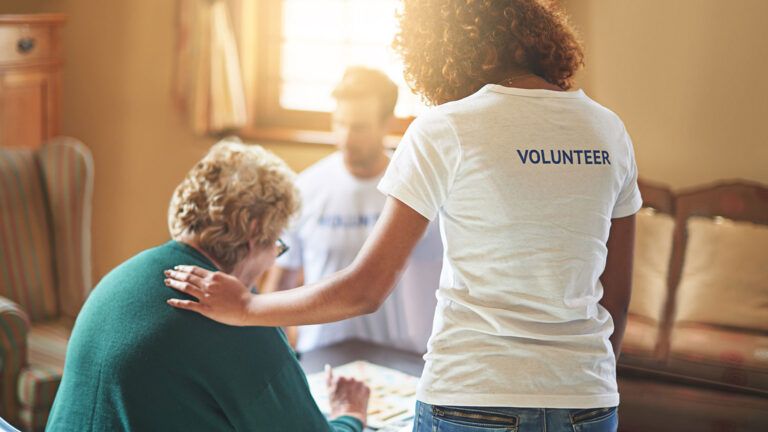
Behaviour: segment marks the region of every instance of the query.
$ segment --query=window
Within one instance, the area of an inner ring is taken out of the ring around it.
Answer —
[[[426,109],[419,98],[410,91],[402,76],[402,65],[390,46],[397,27],[395,15],[399,2],[395,0],[271,0],[258,2],[256,38],[259,42],[256,49],[245,49],[244,64],[254,67],[252,94],[256,95],[251,106],[257,127],[323,130],[329,130],[331,113],[335,103],[330,94],[333,88],[341,78],[346,67],[352,65],[362,65],[382,70],[399,86],[400,92],[395,114],[398,118],[394,133],[403,133],[410,119]],[[255,52],[256,59],[248,59]]]

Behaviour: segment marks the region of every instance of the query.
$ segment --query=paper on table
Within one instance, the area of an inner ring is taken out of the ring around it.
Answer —
[[[413,417],[416,400],[415,396],[418,378],[396,370],[377,365],[364,361],[356,361],[334,368],[334,375],[352,377],[364,381],[371,389],[371,397],[368,408],[368,427],[375,429],[379,429]],[[308,375],[310,390],[321,411],[327,415],[330,411],[328,396],[325,379],[325,372]]]

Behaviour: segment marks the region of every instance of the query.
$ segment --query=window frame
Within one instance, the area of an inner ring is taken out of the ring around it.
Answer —
[[[329,145],[335,144],[335,140],[331,132],[331,113],[325,112],[294,110],[283,108],[280,104],[280,85],[281,77],[283,4],[283,0],[255,0],[242,2],[239,40],[241,47],[254,47],[249,50],[241,48],[241,59],[243,64],[248,116],[248,125],[240,130],[240,134],[247,138],[267,139],[282,142],[294,142],[324,144]],[[415,117],[395,117],[391,123],[390,136],[386,141],[389,146],[402,136]],[[255,23],[255,30],[248,28]]]

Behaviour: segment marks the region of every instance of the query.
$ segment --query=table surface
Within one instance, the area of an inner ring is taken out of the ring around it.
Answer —
[[[422,354],[413,353],[358,340],[349,340],[337,344],[307,352],[302,353],[300,363],[307,374],[323,371],[325,363],[335,367],[358,360],[364,360],[378,365],[388,367],[420,378],[424,365]]]
[[[404,351],[359,340],[349,340],[337,344],[307,352],[302,354],[300,362],[306,374],[311,374],[323,371],[325,364],[337,367],[358,360],[363,360],[403,372],[417,377],[421,375],[424,365],[424,361],[421,354]],[[411,420],[407,420],[384,429],[390,431],[411,430]],[[365,432],[373,430],[366,427]],[[385,431],[381,428],[378,432]]]

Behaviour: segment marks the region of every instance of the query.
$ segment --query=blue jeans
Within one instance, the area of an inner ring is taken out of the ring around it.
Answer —
[[[568,409],[470,407],[438,406],[417,402],[413,432],[579,432],[616,432],[618,427],[618,417],[617,408]]]

